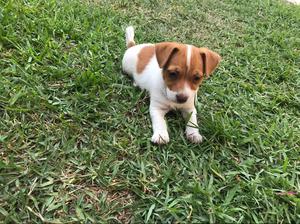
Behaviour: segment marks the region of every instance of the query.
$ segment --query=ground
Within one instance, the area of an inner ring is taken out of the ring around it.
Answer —
[[[214,0],[132,1],[123,0],[109,1],[38,1],[19,1],[7,0],[1,1],[0,14],[0,72],[0,219],[5,223],[84,223],[88,222],[137,223],[182,223],[217,222],[298,223],[300,218],[300,156],[300,69],[300,8],[282,1]],[[130,24],[136,28],[136,42],[141,43],[146,42],[177,41],[210,48],[222,54],[223,60],[215,74],[201,86],[198,96],[198,116],[200,132],[206,137],[201,145],[190,144],[184,137],[185,122],[177,111],[167,116],[171,142],[165,146],[150,145],[151,129],[148,107],[149,96],[132,85],[132,81],[121,72],[120,62],[125,49],[124,28]]]

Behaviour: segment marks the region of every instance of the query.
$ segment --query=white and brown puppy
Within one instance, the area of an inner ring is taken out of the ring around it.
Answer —
[[[165,114],[172,109],[177,109],[181,110],[184,117],[189,120],[186,129],[186,136],[191,142],[198,143],[202,142],[202,137],[199,133],[197,124],[196,111],[194,104],[197,91],[205,76],[208,77],[215,69],[220,62],[221,58],[218,54],[206,48],[199,48],[189,45],[171,42],[165,42],[154,44],[145,44],[135,45],[134,38],[134,30],[131,26],[126,28],[126,41],[127,49],[123,57],[122,66],[124,72],[132,76],[136,85],[143,89],[146,89],[150,94],[150,112],[153,130],[153,135],[151,139],[152,143],[163,144],[169,142],[169,136],[165,119],[164,118]]]

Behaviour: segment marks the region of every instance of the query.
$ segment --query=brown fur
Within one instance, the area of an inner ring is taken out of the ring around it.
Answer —
[[[187,45],[177,43],[169,42],[164,42],[155,45],[155,51],[159,66],[163,69],[163,77],[166,84],[170,90],[174,91],[178,91],[183,88],[185,83],[187,83],[190,85],[191,89],[196,90],[202,82],[205,74],[208,76],[212,73],[219,63],[221,58],[218,54],[206,48],[199,48],[192,46],[190,65],[187,65]],[[169,75],[173,72],[177,72],[177,79],[172,79]],[[197,79],[194,77],[200,77]]]
[[[172,56],[179,51],[179,48],[182,48],[182,45],[172,42],[163,42],[155,45],[155,51],[158,63],[160,67],[161,68],[165,68],[169,62],[170,59],[174,57]]]
[[[127,45],[127,48],[129,48],[133,46],[135,46],[135,42],[133,41],[129,41]]]
[[[142,48],[138,55],[137,72],[138,74],[142,73],[145,68],[153,56],[155,52],[155,47],[153,46],[144,46],[146,47]]]
[[[158,63],[163,70],[163,77],[166,84],[170,90],[175,91],[183,88],[185,81],[185,72],[187,68],[186,65],[186,46],[182,44],[170,42],[165,42],[157,44],[156,45],[156,55],[158,62]],[[178,77],[176,80],[172,80],[168,75],[172,72],[176,72],[178,73]]]
[[[192,47],[191,58],[189,71],[188,72],[188,83],[190,86],[192,90],[196,90],[202,82],[204,77],[203,70],[203,63],[199,50],[200,49],[193,46]],[[195,80],[195,78],[197,75],[200,79],[199,80]]]
[[[207,77],[212,74],[221,60],[221,59],[220,55],[212,51],[207,48],[199,48],[200,53],[203,61],[204,67],[204,72]]]

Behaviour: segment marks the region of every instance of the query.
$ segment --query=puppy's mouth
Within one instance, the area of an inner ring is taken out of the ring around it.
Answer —
[[[170,96],[167,92],[167,88],[164,92],[164,96],[170,101],[177,104],[183,104],[187,102],[189,98],[189,96],[185,94],[179,93],[175,93],[175,92],[171,95]]]

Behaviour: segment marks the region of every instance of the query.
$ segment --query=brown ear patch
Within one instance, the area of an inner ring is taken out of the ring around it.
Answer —
[[[203,64],[201,56],[199,53],[199,49],[194,46],[191,46],[191,56],[189,68],[187,76],[188,76],[188,81],[189,85],[192,90],[197,90],[197,89],[202,82],[204,78],[203,70]]]
[[[137,72],[138,74],[142,73],[149,62],[153,56],[155,52],[155,47],[153,46],[146,46],[142,48],[138,55]]]
[[[199,48],[200,54],[202,58],[203,64],[204,73],[207,77],[211,75],[216,68],[220,62],[221,60],[221,56],[217,53],[208,49],[209,48]]]
[[[179,51],[179,46],[177,43],[171,42],[163,42],[155,45],[155,50],[157,61],[159,65],[160,68],[162,68],[166,67],[168,63],[174,54]]]

